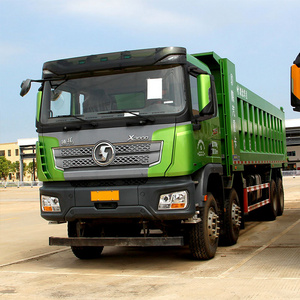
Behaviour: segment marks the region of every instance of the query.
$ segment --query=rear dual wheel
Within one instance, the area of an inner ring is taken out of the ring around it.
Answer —
[[[277,202],[278,208],[277,215],[280,216],[283,214],[284,208],[284,191],[281,177],[276,179],[277,193]]]
[[[267,220],[275,220],[277,216],[281,216],[283,214],[284,208],[284,191],[282,181],[282,179],[278,177],[276,180],[272,179],[270,183],[270,189],[269,198],[270,202],[269,204],[265,206],[264,213]]]
[[[235,189],[231,189],[229,194],[225,201],[224,206],[224,214],[223,225],[220,238],[220,241],[222,245],[227,245],[227,246],[236,244],[236,243],[238,239],[241,226],[241,222],[242,216],[240,203],[238,195]]]
[[[264,209],[264,215],[267,220],[275,220],[278,214],[278,197],[276,184],[274,180],[272,179],[270,183],[270,188],[269,197],[270,203],[265,206]]]

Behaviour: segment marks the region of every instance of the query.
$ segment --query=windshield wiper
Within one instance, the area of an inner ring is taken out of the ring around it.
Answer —
[[[60,115],[62,116],[53,117],[56,118],[64,118],[69,117],[74,118],[81,121],[81,122],[86,123],[94,127],[98,126],[96,125],[98,124],[92,121],[87,120],[81,117],[74,115]]]
[[[140,118],[139,122],[129,122],[125,123],[129,126],[132,125],[144,125],[154,123],[155,119],[152,117],[146,117],[136,112],[128,110],[109,110],[111,111],[100,112],[97,114],[103,114],[120,113],[127,113],[138,118]]]
[[[71,117],[72,117],[86,123],[92,125],[90,126],[96,127],[97,125],[97,123],[89,120],[87,120],[83,118],[79,117],[75,115],[71,115]]]

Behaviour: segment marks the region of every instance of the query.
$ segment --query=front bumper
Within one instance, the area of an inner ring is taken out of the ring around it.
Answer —
[[[71,182],[45,182],[43,186],[40,190],[40,195],[52,196],[58,198],[60,202],[61,212],[45,212],[41,210],[41,216],[46,220],[59,222],[72,221],[79,219],[132,219],[155,220],[183,220],[192,217],[195,213],[195,184],[189,176],[184,177],[162,178],[150,178],[145,182],[141,184],[120,184],[120,180],[109,181],[114,186],[108,186],[100,181],[96,184],[88,181],[82,181],[80,185],[75,185]],[[184,209],[158,210],[159,195],[184,190],[188,191],[188,206]],[[96,191],[119,191],[119,201],[91,201],[91,192]]]

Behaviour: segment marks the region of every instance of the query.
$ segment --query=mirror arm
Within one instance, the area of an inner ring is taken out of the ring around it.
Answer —
[[[200,127],[197,129],[201,129],[201,122],[206,120],[211,119],[212,115],[203,115],[197,114],[199,115],[194,115],[192,118],[193,128],[198,127],[196,126]]]
[[[205,71],[204,71],[199,68],[195,66],[189,66],[188,69],[189,74],[196,76],[200,75],[201,74],[202,74],[211,75]]]
[[[194,131],[196,130],[200,130],[201,128],[200,117],[199,113],[198,115],[193,115],[192,118],[192,123],[193,129]]]
[[[20,96],[24,97],[29,91],[31,87],[31,83],[34,82],[39,82],[41,83],[46,81],[43,79],[39,80],[27,79],[22,82],[20,88],[21,86]]]
[[[200,130],[201,128],[201,124],[199,123],[195,123],[197,124],[193,124],[193,131]]]

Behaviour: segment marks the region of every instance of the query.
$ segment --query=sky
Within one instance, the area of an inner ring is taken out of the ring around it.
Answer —
[[[182,0],[6,0],[0,0],[0,143],[15,142],[19,139],[37,137],[35,126],[36,96],[39,84],[35,83],[28,94],[23,98],[19,96],[21,82],[28,78],[40,80],[43,62],[64,58],[111,52],[167,46],[175,46],[186,47],[189,54],[214,51],[221,57],[227,58],[235,64],[237,81],[276,106],[284,108],[286,119],[300,118],[300,113],[294,112],[290,104],[290,67],[300,51],[300,28],[299,23],[300,1],[296,0]]]

